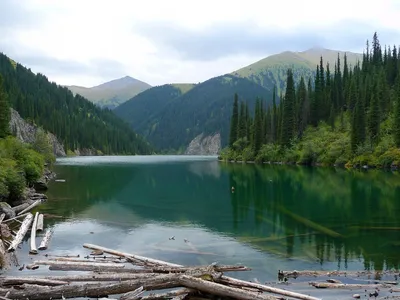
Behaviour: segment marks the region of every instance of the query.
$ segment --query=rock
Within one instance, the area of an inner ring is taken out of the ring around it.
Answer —
[[[354,298],[359,299],[362,297],[358,294],[354,294],[353,297]]]
[[[29,270],[35,270],[39,268],[39,265],[31,264],[30,264],[25,267]]]
[[[6,223],[2,223],[1,225],[0,223],[0,232],[2,240],[3,238],[7,238],[11,237],[11,232],[9,227]]]
[[[40,191],[44,191],[48,189],[48,187],[46,181],[42,179],[38,180],[38,181],[34,183],[34,186],[35,190]]]
[[[15,217],[15,213],[14,211],[8,203],[4,202],[0,202],[0,214],[5,213],[5,217],[6,219],[10,219]]]
[[[186,155],[218,155],[221,149],[221,137],[219,133],[217,133],[213,135],[206,136],[205,137],[203,133],[194,138],[190,143],[185,152]]]

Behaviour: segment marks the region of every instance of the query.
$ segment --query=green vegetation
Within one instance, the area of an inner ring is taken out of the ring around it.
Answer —
[[[4,79],[4,88],[9,98],[11,106],[18,111],[21,117],[56,135],[59,140],[63,143],[66,150],[87,149],[93,149],[98,150],[105,154],[148,154],[152,152],[151,147],[124,122],[117,117],[108,109],[103,110],[79,95],[73,96],[72,92],[67,89],[49,81],[43,74],[36,75],[18,63],[15,67],[8,57],[0,53],[0,72]]]
[[[254,107],[256,97],[269,99],[273,92],[247,79],[229,75],[225,75],[210,79],[195,86],[185,93],[175,85],[165,85],[152,88],[140,94],[113,110],[117,115],[132,125],[135,131],[147,138],[147,140],[159,149],[168,152],[183,152],[193,138],[202,133],[211,134],[220,132],[223,146],[228,145],[231,95],[236,92],[240,100],[247,101],[250,109]]]
[[[320,48],[313,48],[302,52],[294,52],[286,51],[279,54],[273,55],[231,73],[234,74],[233,75],[249,79],[271,90],[276,85],[278,95],[286,89],[286,77],[288,68],[292,70],[295,83],[299,83],[301,78],[307,78],[315,75],[315,69],[319,62],[321,56],[324,57],[325,62],[333,65],[337,59],[339,53],[340,58],[343,59],[345,52],[331,50]],[[354,66],[358,61],[362,59],[362,54],[348,52],[346,53],[348,64]]]
[[[100,85],[89,88],[78,86],[67,86],[74,94],[78,94],[82,96],[96,104],[101,107],[106,107],[110,109],[114,109],[114,108],[140,93],[152,87],[148,84],[128,76],[107,82]]]
[[[310,78],[307,89],[303,77],[297,87],[294,83],[292,69],[287,70],[286,92],[278,107],[269,104],[267,110],[261,101],[255,107],[254,117],[248,116],[245,102],[240,104],[245,106],[239,115],[239,122],[235,121],[237,111],[234,106],[232,117],[231,130],[236,138],[232,146],[223,150],[221,156],[223,160],[295,163],[307,165],[333,165],[385,167],[400,166],[400,141],[399,137],[400,113],[400,58],[396,47],[386,47],[383,52],[375,32],[371,50],[367,41],[367,48],[362,61],[351,68],[345,55],[342,69],[339,54],[334,67],[334,73],[331,75],[329,62],[324,68],[322,56],[316,70],[313,85]],[[241,126],[236,124],[248,123],[247,130],[251,134],[243,135]],[[261,138],[257,133],[259,127],[263,133]],[[260,141],[263,145],[259,148]]]
[[[43,175],[44,167],[46,162],[51,164],[55,159],[51,150],[51,146],[46,133],[42,130],[38,131],[34,144],[30,145],[24,144],[15,138],[8,135],[9,131],[8,128],[9,126],[8,121],[10,117],[10,110],[8,107],[8,99],[1,85],[2,77],[0,76],[0,163],[0,201],[5,198],[11,200],[18,199],[22,195],[26,185],[31,185]]]

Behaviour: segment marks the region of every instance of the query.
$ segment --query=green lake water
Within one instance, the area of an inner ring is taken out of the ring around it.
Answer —
[[[28,236],[17,254],[20,264],[42,258],[45,253],[52,255],[87,255],[88,251],[82,247],[82,243],[90,243],[186,265],[208,264],[215,262],[222,264],[243,264],[252,268],[251,272],[235,273],[235,277],[250,280],[256,278],[261,282],[277,280],[277,270],[344,270],[385,269],[398,268],[400,263],[400,177],[398,173],[370,170],[365,172],[326,168],[315,168],[284,166],[230,164],[218,162],[216,157],[178,156],[144,156],[120,157],[80,157],[59,159],[55,168],[58,178],[66,182],[51,182],[47,193],[49,200],[38,208],[39,212],[62,216],[67,218],[45,219],[45,226],[53,228],[54,232],[49,249],[35,256],[28,256]],[[50,272],[42,266],[35,274]],[[14,268],[10,273],[22,274]]]

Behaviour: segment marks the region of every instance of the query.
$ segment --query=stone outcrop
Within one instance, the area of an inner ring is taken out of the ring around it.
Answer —
[[[213,135],[210,135],[206,136],[202,133],[194,138],[190,143],[186,150],[184,154],[187,155],[218,155],[221,149],[221,138],[220,133],[217,133]]]
[[[18,112],[11,108],[11,114],[10,127],[12,134],[16,136],[20,141],[27,143],[32,143],[35,141],[35,137],[38,127],[28,123],[20,116]],[[66,155],[63,145],[60,143],[55,135],[51,133],[48,133],[48,136],[53,147],[53,151],[56,157],[65,157]]]

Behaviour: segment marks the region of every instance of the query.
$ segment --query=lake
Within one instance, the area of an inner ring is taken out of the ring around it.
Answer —
[[[51,255],[88,255],[88,250],[81,248],[84,242],[186,265],[208,264],[215,262],[222,264],[243,264],[253,269],[249,272],[235,273],[235,277],[248,280],[256,278],[261,282],[277,280],[277,270],[365,270],[399,268],[400,259],[400,174],[375,170],[363,171],[352,171],[340,169],[221,163],[214,157],[182,156],[118,156],[114,157],[79,157],[58,159],[55,169],[58,178],[66,182],[51,182],[47,193],[49,200],[38,208],[40,212],[66,217],[45,219],[45,227],[53,227],[54,233],[48,250],[32,258],[40,259],[45,252]],[[33,260],[28,254],[28,237],[17,253],[20,264]],[[42,267],[33,274],[44,274],[47,268]],[[22,274],[14,268],[9,273]]]

